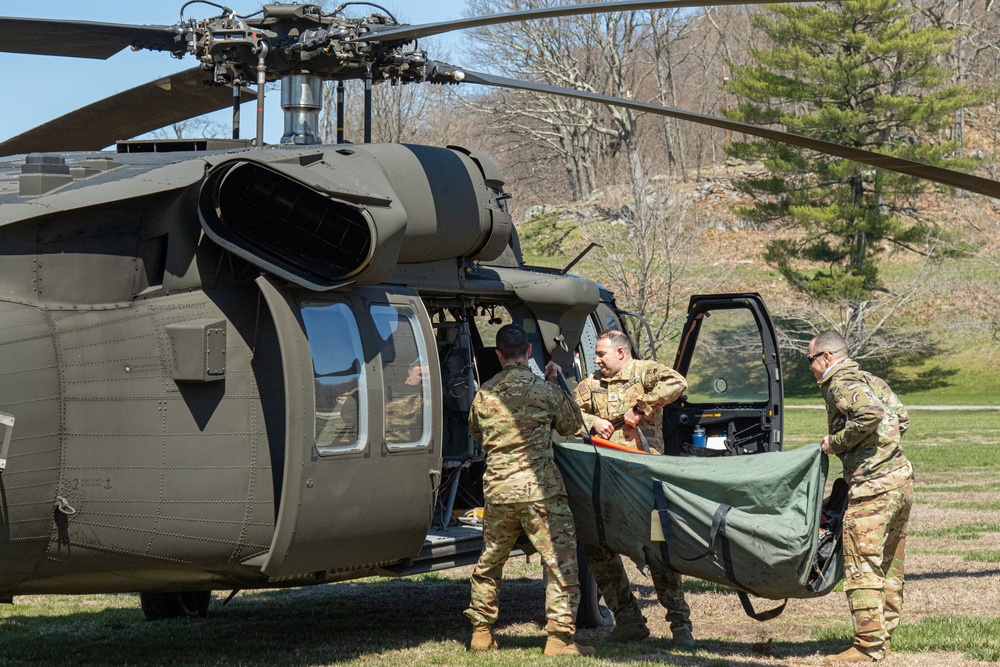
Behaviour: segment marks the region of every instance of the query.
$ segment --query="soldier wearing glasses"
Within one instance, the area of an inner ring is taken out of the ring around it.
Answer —
[[[859,365],[848,357],[847,343],[839,333],[828,331],[817,335],[808,346],[808,361],[827,405],[829,435],[823,438],[822,450],[842,458],[844,477],[850,488],[850,500],[844,519],[845,589],[854,623],[855,633],[852,645],[840,653],[826,657],[824,664],[878,661],[888,656],[891,636],[900,621],[903,598],[904,559],[906,525],[912,505],[912,467],[902,451],[899,441],[909,424],[907,411],[890,387],[881,379],[860,369]]]

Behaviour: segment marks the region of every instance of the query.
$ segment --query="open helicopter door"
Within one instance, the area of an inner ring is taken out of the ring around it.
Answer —
[[[775,331],[761,296],[752,294],[697,295],[691,298],[686,321],[674,366],[688,381],[688,389],[684,396],[664,409],[665,454],[707,456],[752,454],[780,450],[782,441],[783,387]]]
[[[286,435],[282,492],[270,551],[258,561],[263,572],[274,579],[313,574],[334,577],[337,571],[371,568],[418,554],[432,519],[435,490],[441,478],[441,394],[439,365],[429,318],[415,291],[357,287],[348,293],[323,293],[285,290],[263,276],[257,280],[276,326],[283,363],[286,400]]]

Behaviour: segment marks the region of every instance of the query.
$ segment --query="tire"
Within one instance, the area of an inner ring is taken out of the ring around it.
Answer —
[[[147,620],[152,621],[174,618],[206,618],[211,598],[211,591],[191,591],[189,592],[174,592],[140,593],[141,608]]]
[[[604,602],[599,589],[588,564],[583,546],[578,544],[577,553],[579,568],[579,578],[581,589],[581,599],[576,622],[577,628],[590,629],[612,625],[613,615]]]

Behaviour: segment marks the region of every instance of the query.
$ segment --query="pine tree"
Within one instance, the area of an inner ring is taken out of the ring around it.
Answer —
[[[751,65],[735,66],[730,88],[742,101],[731,117],[756,124],[780,124],[790,132],[933,164],[969,167],[968,161],[947,159],[958,146],[938,136],[957,110],[977,102],[977,93],[965,87],[946,84],[948,71],[937,63],[958,35],[942,27],[916,28],[912,20],[913,11],[894,0],[848,0],[835,4],[776,6],[755,16],[770,47],[751,51]],[[773,142],[731,143],[727,149],[736,158],[764,161],[770,175],[741,181],[739,188],[756,199],[755,205],[740,212],[758,224],[794,221],[806,232],[800,239],[770,242],[765,257],[795,289],[815,302],[840,305],[844,310],[843,333],[856,340],[864,326],[865,305],[883,288],[878,269],[879,256],[892,246],[929,253],[946,231],[911,216],[916,196],[927,186],[917,179]]]

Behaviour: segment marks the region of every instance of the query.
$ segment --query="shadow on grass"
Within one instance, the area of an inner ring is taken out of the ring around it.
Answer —
[[[938,366],[913,374],[905,372],[902,365],[889,360],[885,361],[867,360],[860,363],[862,368],[884,379],[897,394],[902,395],[949,387],[956,384],[950,380],[959,373],[959,369],[945,369]],[[802,358],[798,364],[796,358],[793,354],[782,366],[785,398],[814,399],[822,402],[815,378]]]
[[[976,571],[949,571],[937,572],[915,573],[906,573],[906,580],[938,580],[955,578],[962,579],[992,578],[1000,576],[1000,569],[992,569],[994,570]]]

